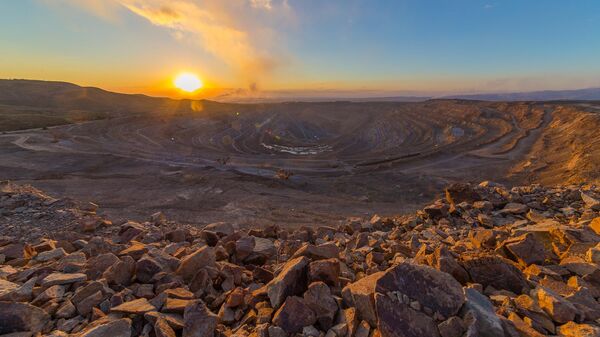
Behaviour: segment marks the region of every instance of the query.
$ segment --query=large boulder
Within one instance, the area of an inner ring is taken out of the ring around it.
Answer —
[[[338,310],[338,304],[332,295],[329,287],[324,282],[315,282],[309,285],[308,289],[304,294],[303,298],[310,309],[315,313],[318,324],[325,331],[329,329],[333,324],[335,316]]]
[[[375,299],[378,321],[377,327],[382,337],[436,337],[440,336],[438,328],[435,320],[424,313],[414,310],[407,304],[402,302],[397,298],[379,293],[376,293]]]
[[[377,325],[377,317],[375,305],[375,289],[377,284],[377,280],[383,276],[386,272],[378,272],[362,278],[359,280],[346,286],[342,291],[342,296],[347,306],[355,308],[359,318],[368,322],[372,326]]]
[[[482,200],[481,196],[472,185],[463,183],[455,183],[450,185],[446,188],[445,193],[446,199],[449,204],[454,206],[463,202],[472,203]]]
[[[497,289],[502,289],[509,290],[517,294],[521,294],[529,289],[528,283],[520,269],[515,266],[512,261],[496,256],[488,255],[490,256],[468,257],[463,261],[463,265],[474,282],[482,284],[484,287],[488,286],[492,286]]]
[[[191,254],[183,258],[177,271],[177,274],[181,275],[184,279],[184,280],[189,281],[197,274],[199,270],[205,267],[214,267],[216,262],[216,258],[214,248],[208,246],[204,246]]]
[[[299,295],[303,293],[307,286],[307,270],[309,262],[308,258],[302,256],[291,260],[286,263],[280,273],[266,285],[266,289],[272,308],[278,308],[283,303],[288,296]]]
[[[575,319],[577,312],[577,310],[574,305],[555,292],[547,288],[540,286],[533,291],[538,300],[539,305],[556,323],[566,323]]]
[[[182,336],[185,337],[214,337],[218,319],[218,318],[215,314],[211,312],[201,300],[196,300],[188,303],[184,311],[184,326]]]
[[[103,337],[107,336],[114,337],[130,337],[132,333],[131,330],[131,320],[127,318],[124,318],[115,320],[104,322],[93,327],[87,330],[80,334],[81,337]]]
[[[578,324],[572,321],[563,325],[558,328],[559,336],[568,337],[600,337],[600,327],[594,325],[588,324]]]
[[[462,311],[463,320],[468,327],[464,337],[504,337],[505,335],[501,320],[495,312],[495,308],[488,298],[483,295],[473,288],[465,288],[464,292],[467,299]]]
[[[508,255],[523,266],[527,266],[531,264],[536,264],[543,265],[547,256],[544,244],[538,240],[534,234],[530,233],[527,233],[522,236],[505,241],[504,246],[508,252]]]
[[[273,323],[277,326],[281,327],[286,333],[297,333],[301,331],[303,327],[313,325],[317,319],[314,313],[302,298],[295,296],[290,296],[285,301],[281,307],[275,314],[273,318]]]
[[[377,280],[376,288],[376,292],[384,294],[391,292],[397,292],[408,297],[413,301],[417,301],[423,306],[430,308],[434,313],[438,313],[445,317],[454,316],[460,309],[465,301],[465,297],[460,284],[453,277],[448,274],[427,266],[408,263],[403,263],[387,270],[384,275]]]
[[[126,302],[112,308],[111,307],[111,312],[121,313],[128,314],[143,314],[147,312],[156,311],[156,308],[145,298],[142,298]]]
[[[7,334],[15,332],[23,332],[28,331],[34,333],[39,333],[49,320],[50,316],[43,310],[35,306],[24,303],[0,302],[0,334]]]

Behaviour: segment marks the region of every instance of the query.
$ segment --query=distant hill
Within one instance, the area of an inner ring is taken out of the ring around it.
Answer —
[[[479,94],[456,95],[446,96],[442,98],[455,99],[482,100],[487,101],[551,101],[572,100],[576,101],[587,100],[600,100],[600,88],[591,88],[587,89],[567,90],[554,90],[512,93],[501,93]]]
[[[149,112],[158,109],[177,109],[181,101],[165,98],[159,98],[142,95],[120,94],[93,87],[82,87],[71,83],[63,82],[28,80],[0,80],[0,104],[6,105],[36,107],[47,109],[76,110],[103,112],[112,114]]]
[[[178,100],[167,98],[152,97],[144,95],[120,94],[93,87],[82,87],[71,83],[63,82],[28,80],[0,80],[0,131],[10,131],[26,129],[47,127],[78,122],[138,114],[174,114],[194,112],[199,104],[188,100]],[[203,107],[213,106],[220,106],[220,103],[208,101],[199,101]]]

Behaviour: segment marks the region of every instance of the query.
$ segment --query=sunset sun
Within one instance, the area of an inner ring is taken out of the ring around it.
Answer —
[[[180,73],[174,81],[174,85],[178,88],[182,90],[190,93],[195,91],[203,87],[203,84],[200,78],[196,75],[192,73]]]

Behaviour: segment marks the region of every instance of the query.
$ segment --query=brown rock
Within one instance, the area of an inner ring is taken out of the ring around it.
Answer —
[[[559,295],[548,289],[543,287],[539,287],[534,290],[534,293],[538,300],[539,306],[555,321],[559,323],[566,323],[575,319],[577,311],[573,304],[563,298]]]
[[[291,260],[286,263],[280,273],[271,281],[266,286],[266,288],[269,299],[273,308],[277,308],[284,302],[286,297],[296,295],[302,294],[306,288],[307,284],[307,270],[309,259],[303,256]]]
[[[473,186],[469,184],[459,183],[454,183],[447,187],[445,191],[445,194],[447,202],[452,205],[461,204],[459,203],[466,202],[471,204],[475,202],[482,200],[481,195],[477,192]]]
[[[348,285],[342,290],[342,296],[347,306],[356,308],[356,311],[359,318],[368,322],[373,326],[377,325],[377,320],[375,304],[375,289],[377,284],[377,280],[383,276],[386,272],[377,272]]]
[[[189,281],[197,274],[200,269],[207,267],[214,267],[216,262],[214,248],[206,246],[204,246],[193,253],[183,258],[179,267],[176,273],[180,275],[185,279],[183,280]]]
[[[236,257],[238,261],[242,261],[252,253],[254,249],[255,245],[255,238],[252,236],[246,236],[241,238],[236,241],[235,246]]]
[[[185,309],[185,308],[191,301],[192,300],[183,299],[171,298],[167,298],[161,310],[162,312],[169,313],[183,313]]]
[[[566,268],[570,271],[582,277],[595,272],[600,268],[594,263],[589,263],[585,261],[582,257],[576,256],[566,256],[561,260],[560,265]]]
[[[39,333],[50,319],[50,316],[43,310],[30,304],[6,302],[0,302],[0,334],[7,334],[17,332],[29,331],[32,333]]]
[[[584,202],[587,208],[589,208],[596,211],[600,211],[600,200],[597,199],[582,191],[581,194],[581,198]]]
[[[318,323],[322,330],[328,330],[333,324],[335,316],[338,310],[338,305],[336,301],[333,297],[329,288],[324,282],[315,282],[310,284],[307,291],[305,292],[303,297],[307,306],[314,312]]]
[[[147,301],[149,300],[142,298],[123,303],[110,309],[112,313],[113,312],[123,313],[130,314],[135,314],[137,315],[152,311],[156,311],[156,308]]]
[[[524,266],[527,266],[531,264],[543,264],[546,259],[546,253],[544,244],[537,239],[534,234],[528,233],[519,237],[507,240],[504,244],[509,253],[509,256],[514,257],[514,260]]]
[[[40,284],[45,287],[49,287],[55,285],[61,285],[68,284],[85,281],[87,278],[86,274],[76,273],[72,274],[62,273],[52,273],[44,278]]]
[[[37,281],[37,277],[33,277],[22,285],[16,288],[6,292],[4,295],[0,296],[0,301],[4,301],[25,302],[30,301],[33,295],[33,289]],[[7,286],[9,289],[13,286],[7,284]]]
[[[598,235],[600,235],[600,217],[597,217],[593,219],[588,226],[593,231]]]
[[[130,337],[132,334],[131,320],[127,318],[123,318],[103,323],[95,326],[81,333],[80,337],[104,337],[108,336],[113,337]]]
[[[134,274],[135,268],[135,263],[134,259],[130,256],[123,256],[123,257],[107,269],[102,275],[106,279],[109,284],[113,284],[126,286],[130,284]]]
[[[96,279],[100,277],[107,269],[119,261],[119,258],[115,255],[111,253],[102,254],[97,256],[92,257],[87,261],[86,266],[86,273],[89,279]]]
[[[176,334],[167,321],[163,318],[159,316],[154,324],[154,330],[156,337],[176,337]]]
[[[159,318],[161,318],[167,322],[170,326],[172,328],[176,330],[180,330],[184,328],[184,323],[183,316],[179,314],[162,313],[155,311],[144,313],[144,317],[150,324],[154,325]]]
[[[139,282],[144,283],[150,283],[153,278],[155,274],[159,273],[163,268],[157,261],[151,257],[146,255],[136,262],[135,272],[136,278]]]
[[[462,320],[458,317],[454,316],[439,324],[438,325],[438,329],[440,333],[441,337],[461,337],[465,330],[464,324]]]
[[[127,243],[139,236],[146,231],[144,226],[136,222],[132,221],[128,221],[128,222],[122,225],[120,229],[119,236],[119,241],[122,243]]]
[[[76,308],[78,313],[83,316],[87,316],[91,312],[93,308],[99,305],[104,299],[103,295],[101,291],[97,291],[84,299],[83,299],[76,304]]]
[[[433,254],[428,257],[428,264],[433,267],[443,272],[445,272],[451,275],[458,281],[463,284],[466,284],[469,280],[469,276],[465,269],[460,265],[448,250],[448,249],[443,246],[436,248]]]
[[[0,248],[0,254],[5,256],[6,260],[21,259],[30,259],[36,253],[30,245],[18,243],[12,243],[14,244],[9,244]]]
[[[231,307],[234,308],[244,304],[244,299],[246,295],[246,293],[243,288],[239,287],[237,287],[227,295],[227,298],[225,304],[227,307]]]
[[[530,208],[526,205],[519,203],[508,203],[501,211],[501,213],[516,214],[522,214],[526,213],[529,209]]]
[[[512,312],[510,312],[508,318],[511,322],[512,321],[515,327],[521,336],[536,337],[541,337],[545,336],[530,326],[525,322],[516,314]]]
[[[461,310],[463,319],[467,330],[464,336],[467,337],[477,337],[481,336],[492,337],[505,337],[505,334],[502,321],[495,312],[495,308],[488,298],[472,288],[465,288],[464,290],[467,300],[464,306]]]
[[[600,327],[588,324],[578,324],[574,322],[568,322],[558,328],[559,336],[570,337],[600,337]]]
[[[448,274],[427,266],[408,263],[402,263],[387,270],[384,275],[377,280],[376,288],[376,292],[386,294],[389,292],[399,292],[420,303],[430,308],[433,312],[437,312],[445,317],[453,316],[459,311],[465,300],[461,285],[452,277]]]
[[[311,325],[316,322],[316,317],[314,313],[301,297],[294,296],[289,296],[285,301],[281,307],[275,314],[273,319],[273,323],[281,328],[288,333],[297,333],[301,331],[303,327]]]
[[[432,337],[436,337],[440,336],[436,322],[432,318],[421,312],[413,310],[407,305],[401,302],[396,297],[395,299],[377,292],[375,298],[378,322],[377,327],[382,337],[420,337],[425,336]]]
[[[215,335],[215,331],[218,319],[216,315],[211,312],[201,300],[197,300],[189,303],[184,312],[184,320],[183,337],[211,337]]]
[[[56,311],[54,316],[57,318],[63,318],[67,319],[75,316],[76,312],[77,312],[75,307],[71,301],[67,299],[66,299]]]
[[[10,293],[19,288],[19,284],[18,284],[1,279],[0,280],[0,297],[1,297]]]
[[[325,283],[330,286],[336,286],[339,284],[340,268],[340,261],[335,258],[329,259],[314,261],[309,264],[309,281],[321,281]]]
[[[514,265],[512,261],[496,256],[484,256],[480,257],[469,257],[462,263],[469,274],[473,282],[479,283],[486,287],[491,285],[497,289],[502,289],[509,290],[515,293],[520,294],[530,288],[521,271]]]
[[[555,330],[554,325],[552,321],[542,308],[540,308],[536,301],[528,295],[520,295],[514,299],[514,303],[516,307],[519,314],[530,319],[538,325],[542,327],[550,333],[554,334]]]
[[[339,258],[339,248],[333,242],[329,242],[316,246],[309,243],[305,243],[302,247],[295,252],[292,258],[296,258],[301,256],[305,256],[309,258],[314,261],[317,260],[335,258]]]

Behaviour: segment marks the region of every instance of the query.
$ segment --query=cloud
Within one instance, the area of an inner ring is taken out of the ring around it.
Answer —
[[[285,22],[292,12],[287,0],[44,0],[48,2],[68,2],[83,8],[105,18],[110,18],[117,10],[116,8],[123,7],[156,25],[170,30],[176,39],[184,41],[193,41],[236,71],[249,83],[255,83],[281,65],[284,59],[281,48],[274,43],[277,33],[276,26]]]

